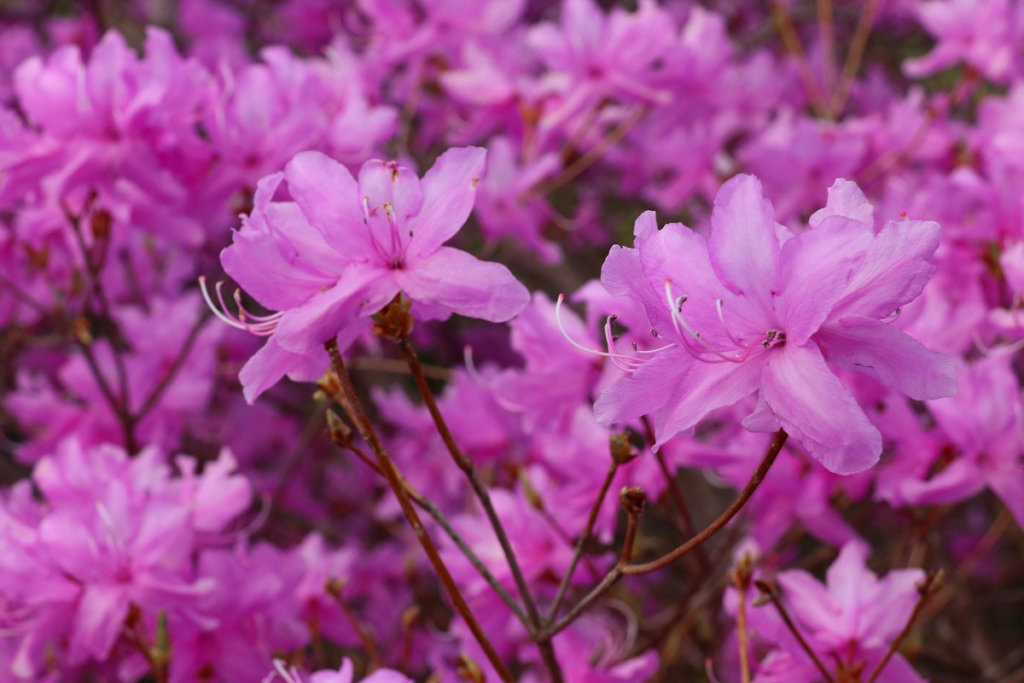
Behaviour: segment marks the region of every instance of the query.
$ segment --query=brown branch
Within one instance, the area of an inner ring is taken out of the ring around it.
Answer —
[[[493,505],[488,491],[481,481],[471,460],[461,452],[442,415],[427,381],[415,351],[408,339],[403,337],[400,344],[418,389],[441,437],[454,461],[467,478],[499,542],[527,613],[529,630],[534,634],[541,628],[541,618],[509,539]],[[543,659],[554,682],[559,683],[562,679],[562,674],[549,641],[538,642]]]
[[[865,0],[845,59],[839,84],[828,107],[829,111],[835,115],[839,114],[845,106],[861,63],[877,12],[881,5],[880,0]]]
[[[669,553],[654,561],[642,564],[625,563],[621,561],[612,568],[590,592],[563,617],[543,630],[537,638],[549,639],[568,626],[611,588],[623,575],[649,573],[667,566],[677,559],[689,553],[712,537],[728,523],[742,508],[754,493],[781,450],[788,437],[787,433],[781,429],[776,434],[763,460],[747,484],[727,510],[699,534]]]
[[[349,365],[353,370],[408,375],[410,371],[405,361],[401,359],[384,358],[373,356],[359,356],[350,358]],[[424,375],[430,379],[442,381],[450,381],[452,374],[448,368],[428,364],[423,364]]]
[[[773,439],[765,456],[750,480],[731,505],[715,520],[699,534],[665,555],[653,561],[641,564],[632,564],[622,568],[624,574],[642,574],[657,571],[697,548],[714,535],[732,519],[743,507],[759,486],[787,440],[789,434],[780,429]]]
[[[481,576],[523,624],[528,627],[528,619],[514,599],[484,564],[439,508],[415,489],[409,481],[402,476],[402,482],[409,494],[412,501],[429,514],[437,522]],[[374,470],[380,476],[385,476],[383,471],[355,444],[348,444],[346,448]]]
[[[132,416],[132,420],[136,423],[142,420],[157,403],[163,394],[169,387],[177,374],[184,366],[205,323],[209,318],[210,313],[204,312],[194,324],[185,340],[181,352],[147,398]]]
[[[821,92],[815,80],[797,32],[784,5],[778,0],[772,0],[772,14],[782,39],[784,45],[793,60],[806,93],[813,108],[818,116],[825,117],[827,113],[823,105]]]
[[[557,175],[549,179],[540,181],[537,185],[523,192],[523,198],[526,199],[537,196],[543,196],[571,181],[599,160],[610,149],[620,142],[649,111],[649,106],[638,106],[630,116],[624,119],[593,147]]]
[[[826,668],[800,632],[780,600],[775,586],[764,581],[755,581],[756,586],[773,604],[787,627],[794,636],[802,648],[809,656],[828,683],[835,683],[835,679]]]
[[[899,649],[902,643],[910,632],[929,598],[938,590],[942,583],[943,573],[940,569],[937,573],[928,574],[922,583],[918,586],[919,598],[904,628],[891,644],[889,649],[876,666],[866,683],[874,683],[890,660]]]
[[[589,514],[584,530],[577,541],[573,556],[558,589],[549,613],[548,620],[552,620],[557,616],[576,568],[583,554],[587,542],[591,536],[593,528],[602,505],[619,466],[617,461],[613,459],[608,471]]]
[[[346,400],[342,406],[362,436],[370,446],[392,490],[397,497],[406,519],[424,550],[435,572],[451,598],[455,609],[471,631],[498,675],[506,683],[513,683],[514,679],[480,625],[439,554],[438,550],[425,529],[413,505],[396,466],[383,447],[364,410],[340,354],[336,339],[324,343],[330,357]]]
[[[378,669],[383,667],[383,662],[380,657],[373,637],[368,628],[363,625],[344,596],[343,591],[345,584],[341,579],[331,578],[326,581],[325,590],[331,596],[342,611],[347,621],[359,639],[371,662],[373,668]]]

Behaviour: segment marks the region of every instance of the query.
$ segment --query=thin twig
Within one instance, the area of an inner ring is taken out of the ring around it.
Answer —
[[[410,371],[404,360],[371,356],[358,356],[350,358],[349,365],[353,370],[394,374],[409,375]],[[430,379],[442,381],[447,381],[451,380],[452,372],[447,368],[429,364],[422,364],[424,375]]]
[[[157,403],[173,381],[178,372],[183,368],[204,325],[211,315],[205,311],[196,321],[187,336],[180,353],[150,394],[136,412],[132,415],[132,419],[136,423],[142,420]]]
[[[750,480],[731,505],[715,520],[699,534],[658,559],[642,564],[632,564],[622,568],[624,574],[642,574],[657,571],[697,548],[721,529],[740,511],[759,486],[787,440],[789,434],[780,429],[773,439],[765,456]]]
[[[402,476],[402,482],[409,494],[410,498],[433,518],[456,545],[481,576],[523,624],[528,625],[528,619],[514,599],[484,564],[439,508],[417,491],[409,481]],[[354,443],[346,447],[361,460],[369,466],[380,476],[385,476],[383,471]]]
[[[835,84],[836,71],[834,22],[832,0],[816,0],[816,6],[819,30],[823,54],[823,66],[824,88],[825,92],[831,92]]]
[[[815,79],[795,28],[784,5],[778,0],[772,0],[772,13],[782,38],[783,43],[793,60],[806,93],[811,104],[818,116],[825,117],[826,111],[823,105],[821,92]]]
[[[788,434],[783,430],[778,430],[764,458],[750,480],[727,510],[699,534],[669,553],[652,562],[641,564],[625,564],[621,562],[615,565],[590,592],[563,617],[543,630],[538,637],[542,639],[549,639],[571,624],[597,600],[610,590],[623,575],[649,573],[664,567],[695,549],[712,537],[720,530],[740,511],[756,490],[788,438]]]
[[[794,636],[802,648],[811,659],[828,683],[835,683],[835,679],[827,669],[805,639],[780,600],[775,586],[764,581],[755,581],[755,586],[765,594],[773,604],[787,627]]]
[[[904,628],[891,644],[889,649],[873,670],[866,683],[874,683],[890,660],[899,649],[905,639],[912,629],[925,604],[941,584],[943,573],[941,570],[935,573],[928,574],[922,583],[918,586],[919,598]]]
[[[675,477],[669,468],[662,450],[653,451],[653,446],[657,441],[652,424],[648,416],[643,416],[640,421],[643,426],[645,439],[650,446],[664,478],[667,484],[669,494],[679,512],[684,531],[689,537],[693,537],[696,533],[692,517]],[[701,572],[706,573],[708,569],[708,559],[702,548],[696,550],[696,556]]]
[[[501,547],[527,613],[528,619],[528,627],[535,635],[541,626],[541,618],[509,539],[493,505],[488,491],[481,481],[471,460],[462,453],[453,437],[430,389],[415,351],[408,338],[401,340],[400,344],[417,387],[432,417],[436,427],[456,465],[463,471],[484,511]],[[553,681],[557,683],[562,680],[562,673],[549,642],[538,642],[543,658]]]
[[[363,625],[343,594],[344,582],[336,578],[331,578],[326,582],[325,591],[331,596],[342,611],[347,621],[359,639],[371,662],[373,668],[378,669],[383,667],[383,663],[378,652],[375,641],[368,628]]]
[[[877,12],[880,7],[880,0],[865,0],[845,59],[839,84],[836,89],[828,108],[830,112],[837,116],[845,106],[861,63]]]
[[[749,656],[747,614],[746,614],[748,586],[744,586],[738,587],[739,601],[737,612],[737,628],[741,679],[741,683],[751,683],[751,673]]]
[[[591,536],[593,528],[602,505],[619,466],[617,460],[613,459],[611,464],[591,509],[583,532],[577,540],[573,556],[560,584],[549,612],[548,621],[556,618],[583,552],[587,543]]]
[[[337,341],[333,339],[324,343],[346,399],[343,407],[361,435],[370,446],[392,490],[398,499],[409,524],[428,557],[435,572],[451,598],[455,609],[471,631],[498,675],[506,683],[512,683],[514,679],[480,625],[443,561],[436,547],[423,525],[404,486],[396,465],[384,449],[363,408],[340,354]]]
[[[638,106],[632,115],[624,119],[593,147],[571,164],[562,170],[558,175],[542,181],[522,194],[525,199],[537,196],[543,196],[571,181],[600,159],[606,152],[620,142],[646,114],[649,110],[648,106]]]

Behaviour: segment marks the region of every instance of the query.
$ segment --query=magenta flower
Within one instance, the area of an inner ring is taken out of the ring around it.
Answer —
[[[409,168],[397,162],[370,160],[360,168],[358,182],[343,165],[318,152],[302,152],[290,161],[283,174],[275,174],[260,181],[254,209],[221,257],[224,269],[262,305],[280,312],[267,316],[253,316],[240,307],[239,321],[221,317],[232,325],[272,339],[247,364],[240,375],[248,402],[298,367],[327,340],[339,336],[343,348],[368,327],[370,318],[401,291],[416,302],[418,315],[441,319],[455,313],[497,322],[509,320],[528,303],[529,293],[504,266],[480,261],[462,250],[441,246],[459,230],[471,212],[486,152],[478,148],[455,148],[442,155],[421,181]],[[293,201],[272,201],[283,180]]]
[[[337,671],[323,670],[312,673],[308,679],[309,683],[354,683],[354,667],[350,659],[345,658]],[[275,659],[273,672],[263,679],[263,683],[270,683],[279,678],[285,683],[303,683],[303,679],[296,667],[287,667],[282,660]],[[411,683],[411,679],[396,671],[389,669],[380,669],[361,679],[361,683]]]
[[[850,673],[859,670],[872,672],[905,625],[919,596],[917,586],[925,577],[920,569],[895,570],[880,578],[867,568],[868,546],[859,542],[850,542],[843,546],[838,557],[828,570],[825,585],[803,570],[784,571],[778,577],[784,600],[793,619],[809,646],[833,673],[836,680],[847,680]],[[760,683],[813,683],[822,679],[812,661],[772,607],[765,606],[749,611],[751,629],[760,637],[775,645],[760,665],[755,679]],[[890,660],[878,679],[879,683],[923,683],[922,679],[898,652]],[[732,593],[726,600],[734,603],[736,595]]]
[[[657,334],[673,343],[625,378],[606,388],[594,407],[602,425],[652,415],[659,446],[674,435],[689,430],[711,410],[734,403],[758,390],[758,406],[742,423],[751,431],[772,431],[783,427],[832,472],[849,474],[877,463],[882,447],[881,436],[831,368],[859,371],[917,400],[952,396],[956,388],[952,357],[932,352],[884,321],[919,294],[934,272],[930,259],[941,235],[938,224],[918,221],[889,222],[876,234],[872,224],[872,208],[855,184],[840,180],[830,189],[828,206],[811,217],[810,229],[798,235],[775,223],[773,209],[754,176],[739,176],[724,184],[716,199],[708,239],[676,223],[658,231],[653,212],[644,213],[635,223],[636,248],[613,247],[604,265],[601,281],[612,294],[633,296],[643,302]]]

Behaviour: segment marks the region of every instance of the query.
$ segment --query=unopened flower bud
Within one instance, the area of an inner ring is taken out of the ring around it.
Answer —
[[[410,630],[421,617],[421,610],[418,605],[413,605],[404,610],[401,616],[401,622],[403,630]]]
[[[622,488],[620,495],[620,503],[627,513],[631,515],[636,515],[641,513],[646,501],[646,495],[642,488],[638,486],[631,486]]]
[[[166,611],[161,610],[159,614],[157,622],[154,643],[151,649],[150,656],[154,666],[162,668],[167,666],[170,662],[171,648]]]
[[[72,333],[75,339],[79,341],[83,345],[88,346],[92,344],[93,338],[90,322],[85,316],[79,315],[74,318],[72,322]]]
[[[395,341],[400,341],[409,337],[413,330],[414,320],[410,312],[412,301],[399,292],[393,300],[377,313],[372,316],[374,333],[381,337]]]
[[[331,398],[336,400],[341,394],[341,386],[337,374],[331,368],[316,382],[320,392]]]
[[[460,653],[458,660],[459,661],[457,670],[460,677],[464,680],[473,683],[485,683],[485,676],[480,666],[465,653]]]
[[[105,241],[109,239],[111,231],[112,219],[111,214],[102,208],[92,213],[90,221],[90,227],[93,237],[98,241]]]
[[[629,435],[625,433],[612,433],[609,438],[609,444],[611,456],[614,462],[621,466],[630,462],[639,454],[633,447]]]
[[[353,437],[353,431],[334,410],[329,409],[326,413],[326,417],[328,429],[331,438],[334,443],[341,448],[346,449],[351,445]]]
[[[534,488],[527,476],[525,470],[520,470],[519,479],[523,494],[528,503],[535,509],[540,511],[544,510],[544,502],[538,491]]]
[[[754,564],[753,555],[749,552],[744,552],[739,559],[734,568],[731,574],[731,579],[734,586],[743,591],[749,589],[753,575]]]

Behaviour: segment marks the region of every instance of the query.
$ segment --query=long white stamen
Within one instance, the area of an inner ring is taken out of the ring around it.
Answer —
[[[240,296],[236,291],[236,300],[239,304],[239,318],[232,318],[228,312],[228,308],[223,296],[223,282],[218,282],[215,289],[220,306],[215,304],[207,289],[205,277],[199,276],[200,290],[206,304],[218,319],[232,327],[249,332],[258,336],[269,336],[274,332],[283,313],[278,313],[267,316],[250,316],[240,304]],[[246,322],[247,317],[257,320],[256,325]]]
[[[610,353],[609,357],[616,366],[620,369],[627,372],[632,372],[639,368],[644,362],[638,359],[618,354],[615,348],[615,339],[611,329],[612,324],[617,317],[613,315],[607,318],[604,328],[606,343]]]
[[[560,294],[557,300],[555,314],[556,322],[560,332],[566,340],[576,348],[590,354],[613,359],[617,359],[629,362],[636,362],[636,359],[630,357],[588,348],[577,342],[570,336],[565,329],[561,316],[561,309],[564,299],[564,294]]]
[[[209,308],[218,319],[227,324],[238,329],[245,329],[245,326],[229,317],[219,308],[215,305],[207,290],[205,276],[200,276],[199,279],[201,292],[205,302]]]
[[[741,343],[731,332],[724,318],[723,307],[723,299],[716,299],[716,308],[718,317],[721,325],[729,340],[736,345],[736,346],[745,350],[749,350],[750,347]]]
[[[239,318],[247,320],[252,320],[258,323],[277,321],[283,316],[283,312],[279,312],[267,315],[257,315],[250,312],[244,307],[241,298],[241,290],[236,289],[233,295],[236,305],[239,311]]]
[[[685,342],[687,334],[705,349],[725,361],[735,363],[743,362],[749,355],[749,350],[741,357],[729,357],[703,340],[698,333],[693,330],[682,317],[679,309],[686,299],[682,296],[677,300],[673,299],[670,280],[665,280],[665,290],[667,301],[676,331]],[[687,333],[685,335],[680,327]]]

